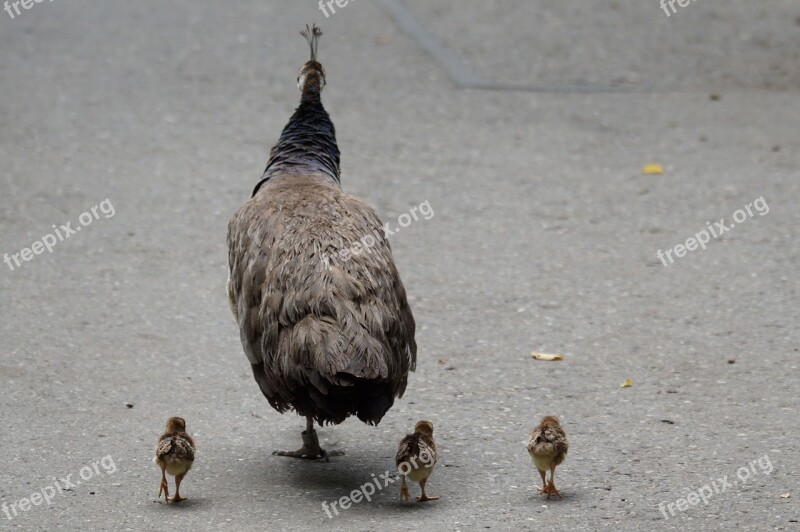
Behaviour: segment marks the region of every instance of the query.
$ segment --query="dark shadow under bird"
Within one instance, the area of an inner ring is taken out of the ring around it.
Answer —
[[[241,341],[258,386],[272,407],[282,413],[292,409],[308,420],[301,450],[276,454],[311,458],[326,457],[314,429],[314,422],[339,424],[353,414],[365,423],[377,425],[397,397],[401,397],[416,362],[415,323],[380,220],[371,207],[340,189],[340,155],[332,121],[321,103],[321,93],[325,85],[325,71],[316,56],[321,31],[316,26],[302,33],[311,47],[311,59],[302,66],[298,80],[302,100],[271,151],[268,164],[250,199],[233,215],[228,228],[229,266],[228,293],[230,305],[240,330]]]

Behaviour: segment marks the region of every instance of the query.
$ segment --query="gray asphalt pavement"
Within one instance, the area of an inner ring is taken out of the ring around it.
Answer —
[[[0,153],[3,163],[0,200],[0,294],[0,530],[540,530],[800,530],[799,364],[800,216],[800,6],[793,0],[692,1],[667,15],[655,0],[541,1],[353,0],[326,18],[315,2],[173,0],[57,0],[0,12]],[[319,53],[329,81],[323,97],[340,137],[343,188],[372,204],[387,223],[427,201],[435,215],[413,222],[390,239],[417,320],[419,356],[405,395],[375,429],[354,420],[319,430],[323,444],[347,452],[325,464],[272,457],[272,450],[299,447],[303,419],[271,410],[253,379],[225,296],[227,220],[253,189],[275,140],[299,100],[295,80],[308,51],[297,31],[314,20],[325,30]],[[441,457],[427,488],[440,501],[403,506],[393,476],[371,498],[329,517],[323,508],[392,469],[397,443],[422,418],[434,421]],[[198,444],[196,464],[181,487],[187,502],[170,506],[156,499],[160,473],[151,461],[156,440],[168,416],[183,415]],[[560,416],[571,441],[570,454],[555,476],[564,499],[547,501],[535,491],[540,480],[524,448],[528,432],[545,413]],[[533,361],[531,351],[564,354],[562,362]],[[645,164],[660,164],[664,173],[643,174]]]

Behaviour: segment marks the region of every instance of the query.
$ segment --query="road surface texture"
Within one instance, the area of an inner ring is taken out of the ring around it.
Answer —
[[[2,263],[0,530],[800,530],[800,429],[799,425],[800,215],[800,7],[795,0],[691,2],[668,15],[655,0],[512,0],[504,1],[354,0],[325,17],[315,1],[58,0],[0,13],[0,155],[3,161],[0,221]],[[271,147],[298,101],[295,79],[308,51],[297,31],[314,20],[324,28],[319,54],[329,76],[323,99],[338,129],[344,189],[368,201],[393,228],[425,201],[434,215],[407,224],[389,238],[417,320],[418,364],[406,392],[376,429],[354,420],[319,430],[324,445],[347,452],[325,464],[274,457],[272,450],[298,448],[303,419],[274,412],[257,389],[226,300],[226,223],[257,182]],[[398,441],[421,418],[434,422],[441,456],[427,489],[439,502],[401,505],[396,471],[369,498],[328,516],[324,508],[391,470]],[[198,444],[197,459],[180,492],[190,500],[175,506],[157,499],[160,472],[151,460],[157,438],[168,416],[183,415]],[[535,490],[540,481],[525,448],[528,432],[545,413],[559,415],[570,437],[571,451],[555,477],[564,499],[548,501]],[[536,361],[531,351],[564,354],[562,362]],[[661,165],[663,173],[643,174],[646,164]]]

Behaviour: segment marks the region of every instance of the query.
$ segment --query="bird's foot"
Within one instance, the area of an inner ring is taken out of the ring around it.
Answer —
[[[183,501],[187,500],[187,498],[183,497],[176,493],[173,497],[166,499],[170,502],[175,503],[179,503]]]
[[[550,481],[550,482],[547,486],[547,499],[549,499],[551,494],[553,494],[557,495],[560,500],[562,497],[552,481]]]
[[[169,501],[169,488],[167,483],[165,479],[160,482],[159,494],[158,492],[158,496],[159,500],[163,492],[164,495],[166,500]]]
[[[272,455],[306,459],[314,460],[319,459],[328,462],[330,457],[344,455],[344,451],[327,451],[321,448],[310,448],[305,445],[296,451],[283,451],[279,450],[273,451]]]
[[[303,446],[299,449],[295,451],[274,451],[272,455],[308,459],[322,459],[327,462],[330,457],[344,455],[344,451],[338,450],[328,451],[320,447],[316,431],[311,431],[310,435],[308,431],[303,431],[302,436],[303,442]]]
[[[437,496],[433,497],[425,495],[416,498],[417,502],[421,502],[434,501],[439,499],[439,497]]]
[[[410,496],[409,491],[407,486],[401,486],[401,490],[400,494],[401,502],[402,502],[406,503],[410,501]]]
[[[542,487],[537,487],[537,489],[540,494],[543,493],[548,493],[549,495],[549,484],[546,484]]]

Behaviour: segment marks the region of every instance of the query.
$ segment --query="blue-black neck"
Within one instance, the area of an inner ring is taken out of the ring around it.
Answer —
[[[321,102],[320,91],[315,87],[307,87],[302,96],[300,104],[283,130],[278,142],[271,150],[269,160],[262,178],[253,191],[253,197],[262,185],[278,172],[294,173],[317,172],[323,173],[338,184],[340,180],[340,154],[336,140],[335,128]]]

